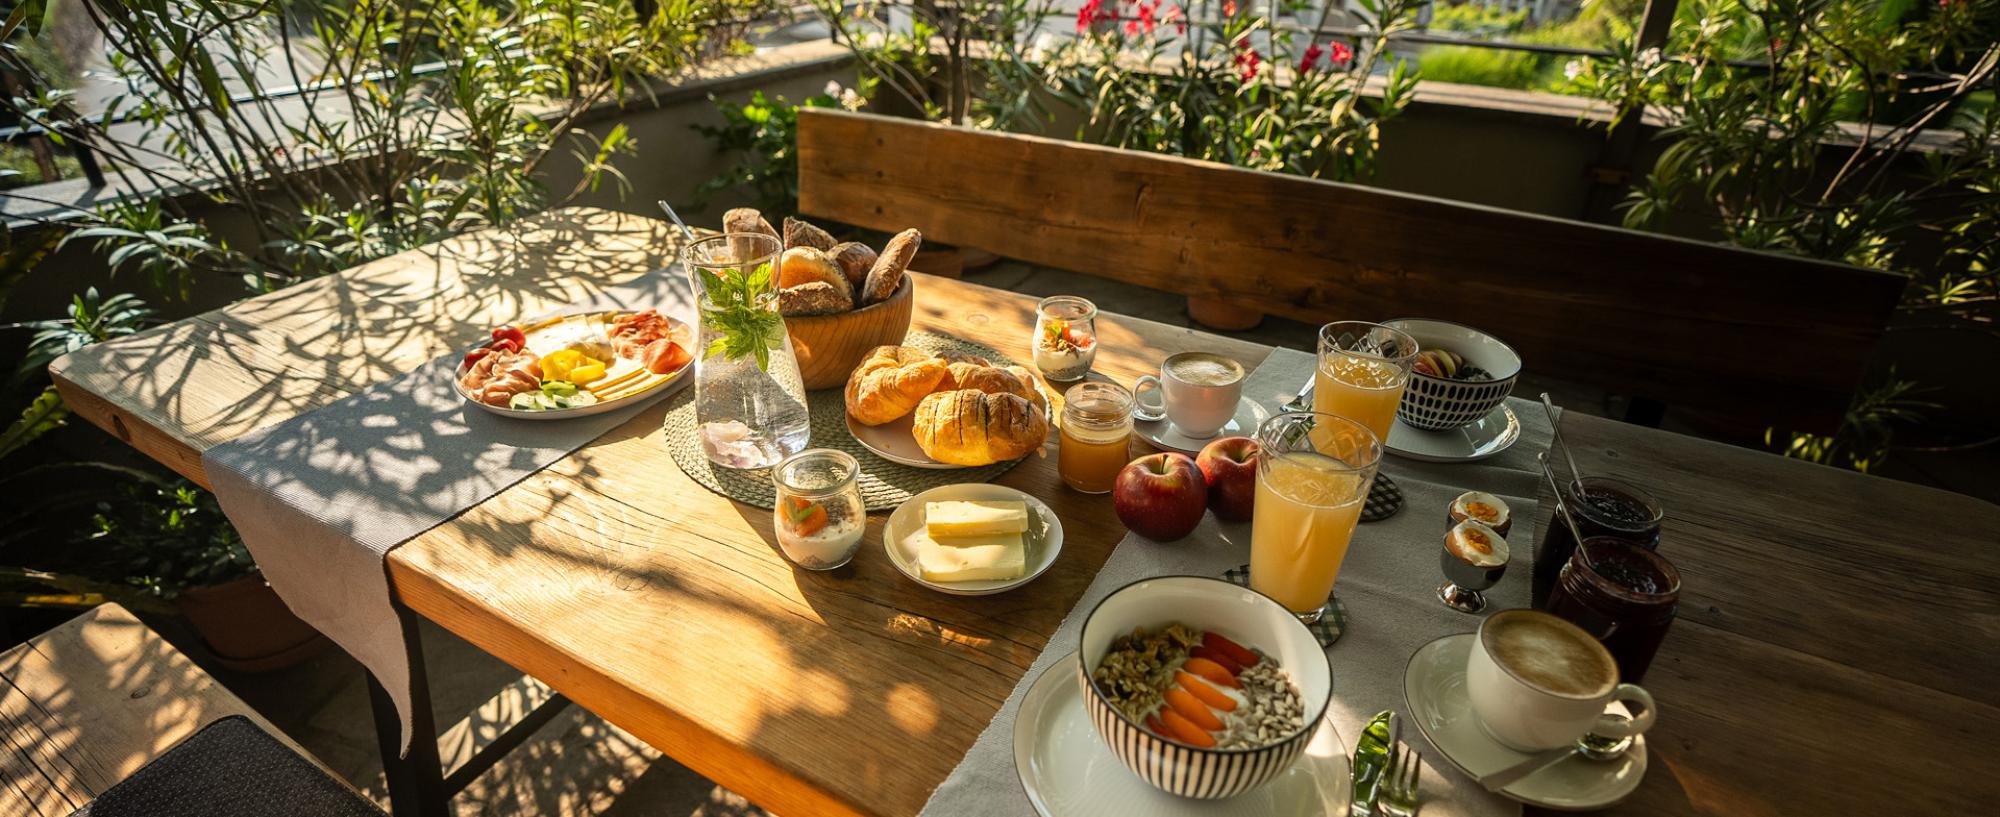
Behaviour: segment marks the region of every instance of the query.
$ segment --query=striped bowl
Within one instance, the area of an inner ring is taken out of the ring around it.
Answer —
[[[1086,704],[1097,732],[1124,765],[1147,783],[1171,794],[1198,799],[1216,799],[1234,796],[1266,783],[1291,766],[1310,739],[1325,711],[1333,684],[1325,653],[1308,629],[1285,608],[1264,595],[1223,580],[1196,576],[1170,576],[1141,580],[1114,591],[1095,606],[1081,627],[1078,673]],[[1106,701],[1090,678],[1090,672],[1105,655],[1112,640],[1140,628],[1154,629],[1176,621],[1190,627],[1210,630],[1275,658],[1299,688],[1305,708],[1304,726],[1295,733],[1265,746],[1236,749],[1200,749],[1156,735],[1124,716]]]

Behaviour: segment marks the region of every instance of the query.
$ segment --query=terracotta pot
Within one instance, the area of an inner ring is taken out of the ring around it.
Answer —
[[[872,349],[885,345],[899,345],[907,334],[912,316],[914,300],[914,278],[906,274],[898,288],[887,300],[852,311],[829,315],[785,317],[786,323],[806,388],[810,390],[843,386],[851,372]]]
[[[319,632],[295,616],[258,573],[214,586],[187,588],[175,600],[176,607],[186,617],[222,665],[235,671],[262,672],[293,666],[321,653],[330,643]]]
[[[1257,327],[1265,316],[1263,312],[1222,302],[1214,299],[1189,296],[1187,300],[1188,314],[1194,321],[1208,328],[1225,331],[1244,331]]]

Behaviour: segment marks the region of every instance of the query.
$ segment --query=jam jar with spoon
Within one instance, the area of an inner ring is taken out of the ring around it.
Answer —
[[[1624,682],[1641,682],[1677,613],[1681,576],[1669,562],[1653,550],[1629,539],[1587,536],[1560,572],[1549,596],[1546,611],[1580,626],[1599,640],[1613,656]]]

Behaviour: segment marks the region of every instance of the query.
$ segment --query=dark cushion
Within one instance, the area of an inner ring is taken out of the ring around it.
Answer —
[[[383,811],[240,715],[219,719],[163,754],[74,813],[74,817],[387,817]]]

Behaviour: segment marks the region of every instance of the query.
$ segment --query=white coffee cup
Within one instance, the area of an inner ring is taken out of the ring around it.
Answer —
[[[1157,420],[1163,416],[1183,435],[1196,439],[1212,438],[1233,418],[1240,402],[1245,371],[1241,364],[1225,356],[1204,352],[1183,352],[1168,357],[1162,364],[1159,376],[1143,375],[1131,389],[1142,419]],[[1161,396],[1150,400],[1146,396],[1156,391]]]
[[[1497,612],[1483,622],[1468,661],[1466,684],[1474,714],[1483,731],[1497,741],[1519,751],[1534,752],[1568,746],[1586,733],[1614,739],[1645,733],[1655,720],[1655,706],[1650,693],[1636,685],[1618,682],[1618,667],[1609,652],[1587,632],[1563,619],[1541,611],[1522,609]],[[1640,705],[1630,719],[1604,711],[1611,701],[1630,701]]]

